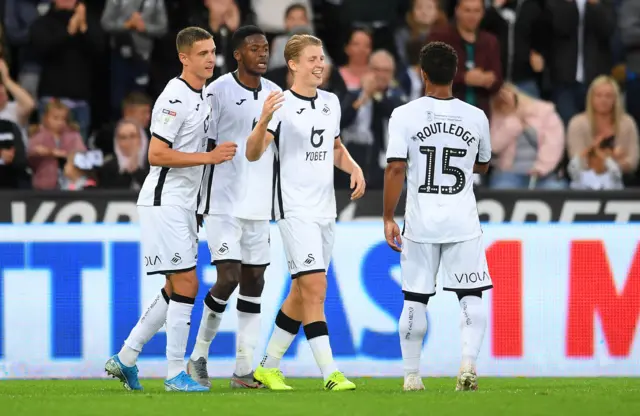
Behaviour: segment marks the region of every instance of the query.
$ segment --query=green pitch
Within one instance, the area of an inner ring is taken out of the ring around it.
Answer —
[[[165,393],[161,380],[141,380],[145,388],[145,393],[126,392],[116,380],[94,380],[0,381],[0,415],[18,416],[134,415],[171,416],[212,415],[216,416],[239,415],[281,416],[288,415],[374,416],[399,415],[473,415],[610,415],[623,416],[640,414],[640,379],[617,379],[607,378],[573,379],[481,378],[479,392],[454,393],[455,380],[451,378],[424,378],[427,391],[406,393],[401,391],[402,383],[400,379],[384,379],[362,378],[353,380],[359,386],[356,392],[323,392],[320,379],[288,379],[296,391],[280,393],[261,390],[241,391],[228,389],[228,380],[214,380],[211,393],[197,394]]]

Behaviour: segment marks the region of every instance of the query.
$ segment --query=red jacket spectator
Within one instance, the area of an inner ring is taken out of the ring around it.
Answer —
[[[458,55],[458,70],[453,82],[453,93],[455,97],[468,103],[468,88],[472,88],[475,93],[475,102],[470,103],[485,111],[488,118],[490,115],[490,108],[489,101],[491,96],[499,90],[503,83],[502,67],[499,44],[495,36],[485,31],[478,31],[474,47],[474,57],[473,61],[476,65],[471,68],[478,68],[485,71],[490,71],[495,75],[495,79],[491,85],[487,87],[474,87],[468,86],[465,80],[469,68],[466,47],[467,42],[463,39],[455,25],[450,25],[443,28],[435,30],[430,34],[428,41],[441,41],[451,45],[456,51]]]

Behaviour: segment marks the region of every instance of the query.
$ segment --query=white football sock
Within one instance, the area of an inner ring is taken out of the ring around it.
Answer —
[[[475,370],[476,366],[476,362],[483,340],[486,327],[487,315],[481,297],[475,296],[465,296],[460,300],[461,310],[461,323],[460,321],[462,344],[462,367],[466,368],[470,367]]]
[[[327,381],[328,377],[334,372],[338,370],[337,366],[334,361],[329,340],[327,324],[323,321],[317,321],[304,326],[304,330],[316,362],[322,373],[324,380]]]
[[[210,346],[213,339],[217,333],[228,301],[215,298],[209,293],[205,297],[202,316],[193,352],[190,356],[191,360],[195,361],[202,357],[208,359]]]
[[[162,291],[153,300],[130,333],[119,353],[118,357],[123,364],[128,367],[134,366],[143,347],[162,327],[166,320],[169,299],[163,287]]]
[[[243,376],[252,372],[253,366],[253,355],[259,339],[261,330],[260,309],[261,298],[245,296],[239,294],[237,303],[238,329],[236,341],[236,363],[235,374],[238,376]]]
[[[167,346],[166,351],[167,359],[169,363],[168,368],[167,380],[172,379],[185,369],[185,365],[184,361],[190,326],[191,314],[194,304],[195,299],[179,295],[174,293],[169,304],[167,315]]]
[[[282,358],[295,338],[299,329],[301,323],[300,321],[296,321],[286,315],[280,310],[276,318],[273,332],[270,338],[266,349],[266,353],[261,362],[261,366],[265,368],[279,368],[280,362]]]
[[[399,322],[399,332],[405,378],[411,374],[419,375],[420,359],[425,335],[427,331],[426,304],[418,302],[405,300]]]

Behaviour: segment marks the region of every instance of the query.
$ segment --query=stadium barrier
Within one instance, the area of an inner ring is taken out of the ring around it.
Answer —
[[[495,288],[483,298],[490,317],[478,365],[481,375],[510,376],[640,376],[640,245],[640,225],[591,223],[587,224],[508,225],[490,224],[483,226],[489,265]],[[141,269],[138,226],[134,224],[88,225],[0,225],[0,378],[102,378],[105,359],[117,351],[143,309],[163,285],[163,276],[145,276]],[[363,376],[400,376],[403,370],[396,322],[403,306],[400,285],[399,255],[385,245],[380,222],[338,223],[333,259],[328,274],[327,314],[333,352],[345,374]],[[422,369],[425,375],[455,375],[460,361],[459,306],[454,294],[440,291],[428,304],[428,334],[425,342]],[[274,317],[290,283],[279,233],[274,225],[271,234],[272,262],[267,272],[263,306],[262,336],[253,361],[258,362],[272,328]],[[228,376],[233,372],[236,317],[233,297],[210,352],[210,373],[215,376]],[[301,330],[281,366],[288,376],[316,376],[320,375]],[[139,363],[142,377],[161,377],[165,375],[165,333],[159,333],[145,346]],[[217,276],[202,232],[198,260],[198,274],[201,284],[191,322],[199,322],[204,294]],[[197,330],[193,324],[187,351],[191,351]]]
[[[509,222],[536,222],[540,223],[557,222],[573,223],[578,222],[614,222],[621,223],[640,220],[640,202],[638,190],[608,191],[495,191],[482,189],[476,191],[478,212],[482,221],[494,223]],[[36,192],[26,191],[14,192],[0,191],[0,223],[24,224],[29,223],[54,223],[63,224],[72,222],[95,223],[118,223],[137,222],[136,192],[127,191],[90,190],[81,192],[40,191]],[[350,192],[338,190],[336,194],[339,221],[367,221],[379,219],[382,213],[382,191],[368,190],[364,197],[357,201],[350,201]],[[404,212],[404,196],[398,207],[397,213]]]

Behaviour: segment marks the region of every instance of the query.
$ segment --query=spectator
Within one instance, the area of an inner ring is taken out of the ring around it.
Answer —
[[[294,3],[287,8],[285,14],[285,24],[286,34],[280,35],[275,37],[271,45],[269,66],[272,70],[281,67],[286,67],[286,63],[284,59],[284,52],[285,46],[289,38],[295,34],[313,34],[313,30],[307,12],[307,8],[302,3]]]
[[[34,189],[43,190],[56,189],[59,181],[61,160],[66,160],[71,152],[86,151],[82,138],[76,129],[71,126],[69,120],[70,110],[58,100],[52,100],[46,105],[42,123],[38,130],[28,142],[28,151],[29,163],[33,171],[32,185]]]
[[[145,91],[149,83],[149,64],[155,40],[167,32],[167,18],[164,0],[154,0],[153,2],[145,0],[108,0],[104,9],[101,20],[102,28],[110,34],[111,56],[111,114],[115,115],[121,113],[120,104],[128,92],[135,91]]]
[[[234,52],[231,43],[231,37],[233,33],[241,25],[241,15],[238,7],[234,0],[205,0],[205,9],[198,12],[192,12],[189,21],[191,25],[202,27],[213,35],[216,46],[216,62],[214,70],[214,74],[211,80],[217,79],[220,76],[236,70],[237,66],[236,62],[233,56]]]
[[[123,100],[122,107],[122,116],[118,123],[111,122],[104,126],[97,133],[93,135],[89,141],[91,149],[92,148],[101,150],[105,158],[114,154],[114,146],[116,134],[116,127],[119,122],[125,121],[130,121],[134,123],[138,126],[140,135],[145,153],[150,136],[149,127],[150,123],[152,100],[146,95],[139,92],[132,92]]]
[[[632,0],[623,0],[619,15],[619,23],[621,40],[626,52],[626,107],[628,112],[635,120],[636,124],[640,123],[640,2]]]
[[[115,154],[106,156],[104,165],[98,170],[98,183],[101,188],[139,190],[142,185],[149,170],[146,153],[146,148],[140,135],[140,130],[136,124],[130,121],[123,120],[118,123],[116,128],[115,145]]]
[[[447,24],[447,19],[440,7],[437,0],[411,0],[411,9],[406,15],[404,25],[397,29],[395,33],[395,38],[396,48],[398,55],[398,67],[405,68],[410,65],[410,60],[407,54],[407,46],[410,41],[415,40],[422,43],[424,45],[433,27],[443,26]]]
[[[7,37],[12,47],[17,49],[17,59],[14,59],[14,66],[19,67],[18,83],[32,96],[36,97],[40,70],[36,56],[29,46],[30,40],[29,31],[31,26],[40,15],[38,8],[46,0],[6,0],[5,5],[4,24]]]
[[[484,11],[484,6],[482,0],[459,0],[455,10],[455,23],[444,28],[433,30],[427,41],[442,41],[451,45],[456,51],[458,55],[458,70],[453,83],[453,92],[454,96],[481,109],[490,117],[490,97],[498,91],[502,84],[502,69],[499,45],[494,35],[479,29]]]
[[[102,156],[100,152],[74,152],[69,154],[63,167],[59,185],[61,190],[70,191],[77,191],[89,188],[95,188],[97,184],[95,178],[95,174],[96,168],[102,164]],[[94,160],[96,153],[99,154],[98,160]]]
[[[555,105],[566,126],[573,116],[584,111],[586,90],[589,84],[599,75],[609,73],[612,65],[611,50],[611,41],[615,28],[615,18],[611,0],[548,0],[547,5],[552,36],[550,41],[551,47],[549,63]]]
[[[521,189],[525,188],[562,189],[566,187],[566,182],[558,177],[556,170],[564,154],[565,138],[564,126],[553,105],[526,95],[511,84],[505,84],[497,95],[492,99],[491,138],[493,155],[492,162],[494,167],[490,179],[490,187],[496,189]]]
[[[586,167],[582,166],[580,159],[576,158],[572,159],[568,170],[572,179],[571,188],[581,190],[609,190],[624,189],[622,174],[618,165],[613,158],[613,150],[609,147],[603,145],[604,143],[588,147],[583,154],[582,159],[586,161]]]
[[[29,174],[27,172],[27,160],[25,147],[19,127],[14,123],[8,120],[0,120],[0,189],[30,188],[30,182]]]
[[[543,47],[545,47],[545,36],[543,24],[543,7],[540,0],[493,0],[492,6],[488,8],[482,23],[482,28],[495,35],[499,42],[501,49],[502,71],[506,80],[514,84],[522,91],[532,97],[541,97],[537,77],[544,69]]]
[[[369,73],[369,61],[372,49],[372,37],[369,31],[362,28],[356,28],[352,30],[345,48],[345,52],[347,56],[347,64],[339,69],[340,74],[342,77],[348,90],[351,91],[359,90],[361,87],[361,80],[364,74]]]
[[[422,76],[422,72],[420,64],[420,51],[424,44],[425,43],[421,40],[417,38],[409,41],[406,47],[406,54],[409,66],[405,71],[400,73],[398,79],[403,89],[407,95],[409,101],[411,101],[424,96],[425,88]]]
[[[283,34],[286,30],[285,23],[281,17],[285,15],[287,8],[294,4],[302,4],[306,9],[308,21],[313,21],[311,0],[251,0],[251,7],[256,17],[255,24],[264,30],[268,35],[269,40],[273,39],[276,35]]]
[[[91,68],[92,57],[102,50],[102,33],[97,25],[87,21],[85,5],[74,0],[55,0],[49,12],[36,20],[31,27],[31,43],[38,55],[40,64],[47,69],[41,73],[39,84],[39,104],[41,118],[47,102],[54,98],[59,99],[69,108],[74,119],[79,124],[81,136],[87,139],[91,116],[90,103],[93,78]]]
[[[5,61],[0,58],[0,120],[8,120],[18,125],[21,133],[20,135],[26,147],[27,138],[27,127],[30,116],[35,107],[35,102],[29,93],[11,78],[8,67]],[[9,101],[9,92],[15,101]]]
[[[595,145],[597,146],[604,143],[606,147],[613,147],[612,157],[624,174],[631,174],[637,169],[639,158],[639,141],[637,125],[633,119],[624,110],[618,85],[613,79],[607,76],[600,76],[593,81],[587,93],[586,111],[573,117],[569,123],[568,132],[568,154],[571,159],[579,159],[579,166],[583,168],[587,166],[585,155],[588,149]]]
[[[400,88],[393,86],[393,75],[395,71],[395,63],[391,54],[382,50],[375,52],[371,56],[369,72],[363,76],[361,90],[348,92],[342,102],[342,116],[341,120],[342,138],[350,153],[363,170],[368,188],[373,189],[381,189],[383,184],[384,169],[386,165],[385,154],[388,140],[387,133],[388,121],[393,110],[406,102],[406,97]],[[336,177],[337,187],[348,187],[348,181],[344,182],[337,178],[349,179],[343,176]]]

